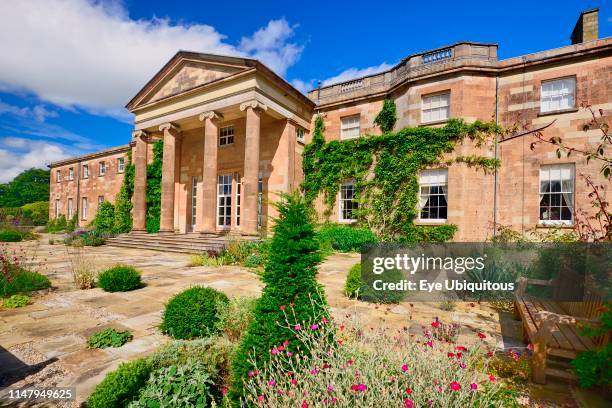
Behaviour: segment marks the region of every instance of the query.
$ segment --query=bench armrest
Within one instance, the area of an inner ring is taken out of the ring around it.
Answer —
[[[549,280],[533,279],[523,277],[519,277],[517,281],[517,297],[521,297],[524,296],[525,290],[528,284],[534,285],[543,286],[550,286],[553,284],[553,280]]]

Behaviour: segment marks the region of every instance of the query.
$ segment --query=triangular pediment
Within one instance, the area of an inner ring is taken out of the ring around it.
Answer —
[[[184,53],[179,52],[153,78],[127,105],[128,109],[132,109],[167,98],[178,95],[193,89],[219,80],[250,68],[248,62],[241,58],[214,56],[206,54]]]

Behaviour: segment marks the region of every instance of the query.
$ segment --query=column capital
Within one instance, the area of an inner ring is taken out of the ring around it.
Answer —
[[[207,118],[208,119],[212,121],[222,121],[224,117],[223,116],[222,114],[214,111],[207,111],[205,112],[204,112],[199,115],[199,120],[204,122]]]
[[[159,131],[169,131],[171,130],[176,133],[180,133],[180,131],[181,131],[179,126],[171,122],[167,122],[162,124],[159,126]]]
[[[132,139],[136,140],[140,140],[139,139],[145,142],[148,142],[150,138],[150,136],[148,132],[141,130],[134,130],[132,133]]]
[[[243,103],[240,106],[240,111],[244,111],[249,108],[256,110],[267,111],[268,108],[267,105],[259,101],[255,100],[251,100]]]

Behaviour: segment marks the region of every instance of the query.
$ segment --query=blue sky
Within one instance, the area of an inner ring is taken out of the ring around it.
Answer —
[[[612,36],[612,8],[607,0],[571,1],[567,0],[494,2],[488,1],[315,1],[299,2],[277,1],[213,1],[119,0],[99,1],[77,0],[5,0],[0,3],[0,14],[4,17],[0,30],[0,182],[6,182],[27,167],[44,167],[48,162],[129,142],[132,127],[130,114],[122,107],[178,49],[245,56],[259,59],[304,92],[318,81],[329,83],[383,70],[410,54],[465,40],[499,43],[499,59],[567,45],[571,31],[581,10],[600,7],[600,37]]]

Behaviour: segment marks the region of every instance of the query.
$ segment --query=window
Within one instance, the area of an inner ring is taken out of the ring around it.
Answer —
[[[572,77],[567,78],[545,81],[541,85],[541,89],[540,112],[552,112],[567,109],[575,108],[575,93],[576,79]]]
[[[98,206],[104,202],[105,201],[104,196],[98,196]]]
[[[70,180],[74,180],[74,168],[70,167],[72,168],[69,168],[69,172],[68,179]]]
[[[73,202],[72,198],[68,198],[68,210],[67,212],[68,216],[68,220],[72,220],[72,219],[74,215]]]
[[[220,128],[219,133],[219,145],[222,146],[232,144],[234,143],[234,126],[228,126]]]
[[[424,123],[437,122],[447,120],[450,116],[450,93],[446,93],[438,94],[422,97],[422,115],[421,122]]]
[[[104,176],[106,172],[106,166],[104,161],[103,161],[99,163],[99,174],[100,176]]]
[[[191,225],[192,231],[196,231],[197,209],[197,188],[198,178],[194,176],[192,176],[191,183]]]
[[[360,134],[360,115],[350,116],[341,118],[341,126],[340,139],[349,139],[358,138]]]
[[[59,217],[60,213],[60,200],[58,199],[55,200],[54,210],[55,218],[57,219]]]
[[[84,166],[83,164],[83,178],[88,178],[89,176],[89,167],[86,163]]]
[[[83,197],[82,200],[82,206],[81,210],[82,214],[82,219],[85,220],[87,219],[88,215],[88,199],[85,197]]]
[[[448,173],[447,169],[437,169],[435,170],[426,170],[421,172],[419,180],[420,190],[420,206],[419,217],[421,220],[434,221],[438,221],[442,222],[447,220],[448,204]]]
[[[257,222],[258,228],[261,228],[263,221],[263,175],[259,173],[258,178],[258,186],[257,207],[258,207],[257,212]]]
[[[125,163],[124,158],[118,158],[117,161],[117,170],[119,173],[123,173],[125,169]]]
[[[217,226],[223,228],[228,228],[231,224],[231,211],[232,203],[231,205],[232,187],[232,174],[227,174],[225,175],[219,175],[218,178],[217,209]]]
[[[356,214],[353,212],[359,208],[358,203],[355,197],[355,186],[353,181],[349,181],[351,182],[346,182],[341,185],[340,194],[340,221],[348,222],[356,220]]]
[[[236,192],[235,213],[235,220],[236,226],[240,226],[241,218],[241,179],[240,174],[236,174]]]
[[[56,181],[57,183],[61,182],[61,172],[62,171],[58,170],[56,172]]]
[[[298,127],[296,130],[296,137],[298,142],[304,143],[305,141],[305,129],[301,128]]]
[[[571,224],[573,220],[574,178],[574,164],[564,164],[562,165],[554,165],[542,166],[540,170],[540,203],[539,214],[540,223],[545,224]]]

